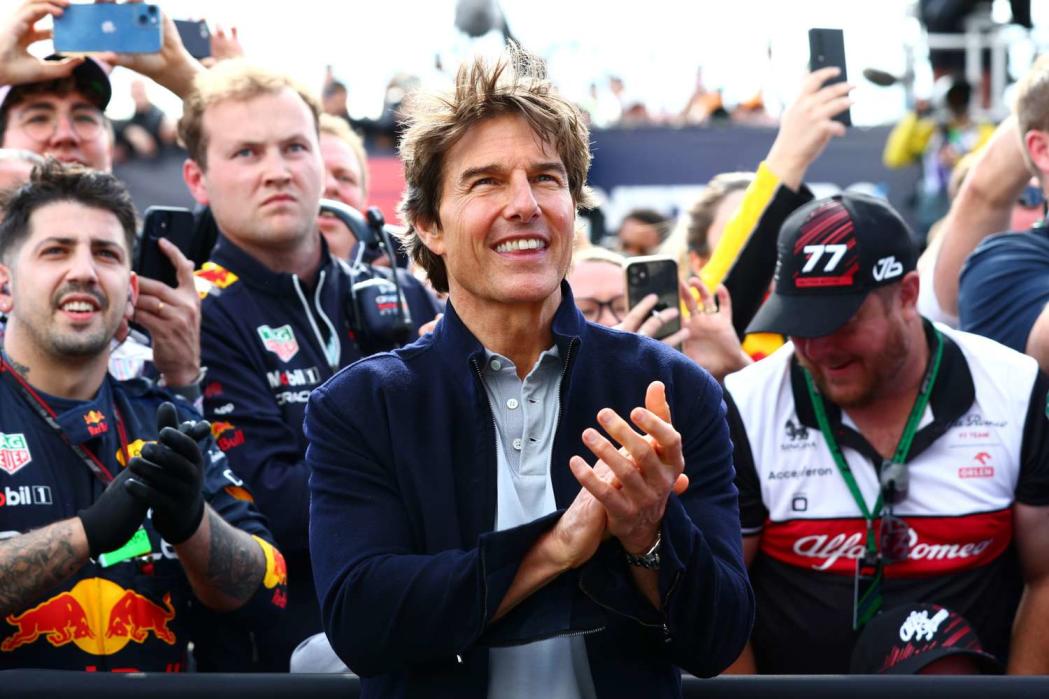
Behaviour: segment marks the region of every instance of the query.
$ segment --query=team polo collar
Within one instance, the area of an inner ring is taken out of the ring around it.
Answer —
[[[221,232],[211,256],[211,260],[235,274],[241,281],[258,290],[271,295],[294,298],[296,292],[293,280],[294,275],[282,272],[274,272],[229,239]],[[335,264],[322,235],[320,240],[322,248],[320,271],[326,270]]]
[[[975,399],[975,388],[970,370],[962,352],[950,337],[944,334],[943,355],[939,371],[929,402],[934,420],[917,431],[907,460],[911,461],[943,435],[949,427],[969,410]],[[883,458],[858,431],[842,423],[842,411],[836,404],[825,402],[827,417],[834,434],[841,446],[853,449],[875,463],[881,463]],[[819,427],[800,366],[795,355],[791,360],[790,371],[791,388],[796,412],[800,423],[817,431]],[[935,341],[933,325],[927,319],[922,320],[927,344],[932,350]]]

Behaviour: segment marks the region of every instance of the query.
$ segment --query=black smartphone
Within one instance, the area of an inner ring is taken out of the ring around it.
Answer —
[[[100,3],[96,4],[72,4],[65,8],[62,15],[54,19],[53,34],[54,51],[61,53],[76,53],[106,51],[122,53],[158,53],[162,45],[162,28],[159,8],[155,5],[139,3]]]
[[[134,270],[141,276],[162,281],[172,288],[178,285],[175,268],[158,244],[159,238],[166,238],[176,246],[188,258],[193,259],[195,251],[195,221],[191,211],[186,208],[153,206],[146,211]]]
[[[808,31],[810,52],[810,71],[814,71],[831,66],[838,67],[840,71],[839,75],[828,80],[826,84],[830,84],[847,81],[847,76],[843,33],[842,29],[814,28]],[[847,126],[852,126],[850,109],[847,108],[832,118]]]
[[[628,307],[632,308],[648,295],[654,293],[659,297],[653,312],[658,312],[668,308],[680,308],[679,291],[678,266],[676,260],[669,256],[654,255],[629,258],[625,267]],[[662,326],[655,337],[661,339],[680,330],[680,315]]]
[[[211,34],[206,21],[180,20],[173,20],[183,44],[191,56],[197,59],[211,57]]]

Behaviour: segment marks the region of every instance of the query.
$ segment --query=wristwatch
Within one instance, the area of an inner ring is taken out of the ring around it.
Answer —
[[[645,554],[637,555],[624,551],[626,562],[631,565],[653,570],[659,569],[660,565],[660,559],[661,533],[659,533],[655,543]]]

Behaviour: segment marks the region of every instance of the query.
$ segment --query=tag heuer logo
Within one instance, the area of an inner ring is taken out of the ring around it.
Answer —
[[[275,353],[281,361],[287,363],[297,354],[299,347],[289,324],[276,328],[272,328],[266,324],[256,328],[266,350]]]
[[[11,476],[31,462],[31,457],[27,442],[23,434],[8,434],[0,433],[0,467]]]

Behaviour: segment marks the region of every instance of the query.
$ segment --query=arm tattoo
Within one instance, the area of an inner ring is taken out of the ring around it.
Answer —
[[[262,580],[265,570],[265,558],[262,549],[248,534],[236,529],[227,523],[216,513],[209,508],[210,542],[207,570],[207,580],[224,594],[239,601],[246,601],[254,594]]]
[[[71,542],[73,535],[73,524],[67,520],[0,542],[0,614],[5,615],[21,611],[43,593],[70,577],[86,563],[86,555],[78,556]]]

